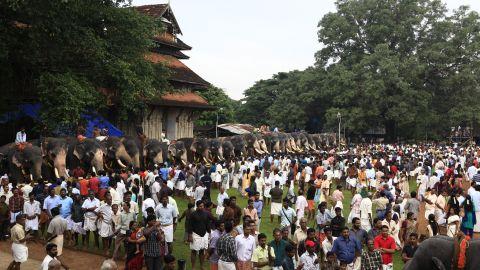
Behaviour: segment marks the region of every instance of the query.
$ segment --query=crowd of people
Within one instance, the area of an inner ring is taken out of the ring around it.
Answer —
[[[173,238],[179,224],[184,220],[185,232],[183,241],[191,251],[188,269],[205,269],[205,263],[213,270],[271,269],[275,270],[352,269],[370,270],[393,269],[394,254],[399,253],[404,263],[412,259],[420,243],[427,238],[441,234],[468,241],[480,228],[476,221],[480,216],[480,151],[473,147],[464,148],[435,145],[406,145],[362,144],[340,151],[333,148],[325,152],[306,155],[271,155],[238,159],[210,164],[164,164],[144,169],[101,171],[97,174],[78,168],[69,172],[70,178],[50,179],[21,183],[11,183],[6,175],[1,178],[0,199],[0,238],[11,240],[13,260],[8,269],[20,269],[20,264],[28,259],[28,242],[34,239],[45,241],[47,257],[40,269],[69,268],[69,262],[62,260],[63,246],[73,246],[103,249],[106,257],[116,261],[125,259],[125,269],[175,269],[177,261],[172,253],[183,244]],[[187,209],[178,209],[177,200],[188,200]]]

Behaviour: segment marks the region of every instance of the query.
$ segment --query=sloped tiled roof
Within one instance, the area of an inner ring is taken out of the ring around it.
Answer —
[[[153,63],[162,63],[166,65],[172,72],[170,80],[179,82],[184,83],[191,84],[202,87],[202,88],[207,87],[209,83],[203,79],[189,68],[182,62],[173,56],[160,54],[154,52],[150,52],[144,57]]]
[[[150,104],[163,106],[178,107],[200,108],[203,109],[212,109],[215,107],[209,104],[204,98],[197,94],[192,92],[174,92],[172,93],[168,93],[163,95],[159,98],[155,99],[149,101]]]

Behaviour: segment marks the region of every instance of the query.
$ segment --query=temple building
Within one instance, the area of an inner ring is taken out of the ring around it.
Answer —
[[[144,133],[148,138],[161,139],[163,132],[168,140],[172,140],[180,138],[193,137],[193,122],[201,111],[214,109],[204,98],[198,95],[195,91],[207,88],[210,84],[199,76],[181,61],[190,58],[181,51],[191,50],[191,47],[178,38],[182,33],[180,28],[169,4],[158,4],[156,5],[147,5],[134,7],[141,13],[161,20],[165,31],[161,34],[154,37],[154,46],[145,58],[153,63],[163,63],[170,69],[171,73],[169,80],[170,85],[174,89],[168,93],[148,101],[148,107],[147,111],[143,117],[141,124]],[[122,122],[118,127],[128,135],[135,135],[138,123]]]

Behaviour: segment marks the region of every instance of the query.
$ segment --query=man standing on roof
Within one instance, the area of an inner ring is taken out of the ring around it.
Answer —
[[[16,135],[15,144],[17,145],[26,143],[26,136],[25,127],[22,126],[20,129],[21,130],[16,133]]]

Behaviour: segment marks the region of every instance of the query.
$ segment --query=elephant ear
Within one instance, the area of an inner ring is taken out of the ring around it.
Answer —
[[[196,142],[193,142],[190,148],[191,151],[193,152],[197,152],[197,147],[198,141],[194,141]]]
[[[446,269],[442,261],[436,257],[432,257],[432,260],[435,266],[438,270],[446,270]]]
[[[74,157],[75,156],[80,160],[82,160],[85,154],[85,151],[83,147],[78,145],[74,148],[73,155],[74,153]]]
[[[20,168],[22,165],[18,159],[17,159],[16,155],[13,155],[12,158],[12,163],[18,167]]]

